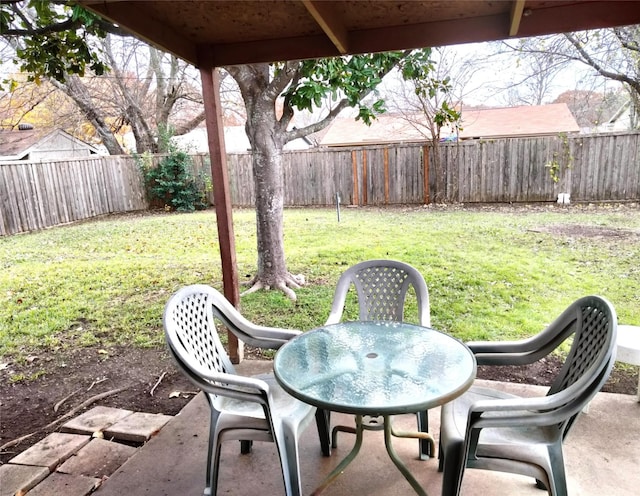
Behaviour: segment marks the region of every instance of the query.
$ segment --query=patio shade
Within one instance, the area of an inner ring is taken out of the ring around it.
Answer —
[[[507,1],[455,0],[398,1],[380,0],[330,1],[301,0],[215,1],[169,1],[79,0],[82,4],[141,38],[198,66],[200,49],[208,52],[214,66],[218,66],[324,57],[350,53],[363,53],[496,40],[511,37],[524,37],[640,23],[640,1],[551,0],[524,0]]]

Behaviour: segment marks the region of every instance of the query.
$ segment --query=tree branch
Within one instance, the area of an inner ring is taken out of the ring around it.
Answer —
[[[30,434],[19,437],[0,446],[0,452],[3,452],[7,448],[15,445],[41,431],[46,431],[60,423],[62,421],[72,416],[79,411],[89,406],[97,401],[121,392],[127,389],[127,387],[122,387],[98,394],[86,400],[82,403],[58,418],[41,428]]]
[[[27,28],[22,28],[14,27],[5,29],[1,36],[12,37],[46,36],[50,34],[59,33],[71,30],[75,30],[82,27],[84,23],[79,19],[73,19],[70,17],[60,22],[51,24],[44,26],[35,27],[31,21],[19,7],[16,1],[11,7],[11,9]],[[94,22],[102,31],[124,37],[131,37],[131,33],[123,29],[119,26],[109,22],[100,17],[95,16]],[[68,2],[51,2],[66,5]]]
[[[607,78],[625,83],[634,88],[638,92],[640,92],[640,81],[635,80],[627,75],[613,72],[607,70],[603,67],[589,55],[572,33],[565,33],[564,35],[569,42],[573,45],[582,58],[581,61],[595,69],[599,74]]]
[[[621,44],[621,46],[631,51],[638,52],[640,51],[640,45],[637,40],[631,39],[630,41],[625,35],[625,30],[618,28],[614,28],[614,33],[617,38]]]
[[[191,131],[197,127],[200,123],[204,121],[205,117],[205,113],[204,110],[191,119],[184,123],[180,125],[175,127],[175,135],[178,136],[183,135]]]

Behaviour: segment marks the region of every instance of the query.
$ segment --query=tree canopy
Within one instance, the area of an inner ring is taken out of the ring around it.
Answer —
[[[0,34],[14,47],[21,72],[27,73],[30,79],[37,82],[46,77],[61,81],[69,74],[84,75],[87,69],[98,75],[103,74],[108,68],[98,52],[91,45],[91,37],[104,38],[108,32],[124,34],[119,28],[83,8],[68,1],[28,0],[30,1],[7,1],[0,3]]]

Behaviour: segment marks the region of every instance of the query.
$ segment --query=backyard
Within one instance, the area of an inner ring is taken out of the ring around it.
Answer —
[[[184,284],[207,283],[221,290],[222,284],[214,211],[190,214],[151,212],[114,216],[33,233],[0,238],[0,407],[2,411],[0,446],[31,433],[21,444],[7,446],[0,454],[2,463],[56,427],[56,419],[94,403],[150,412],[177,413],[196,391],[177,371],[165,353],[161,321],[163,306],[171,294]],[[448,206],[342,209],[339,223],[334,209],[289,209],[285,211],[285,251],[291,273],[305,275],[306,285],[298,291],[295,304],[279,292],[259,292],[241,298],[241,311],[246,317],[261,324],[307,330],[322,324],[328,315],[336,281],[344,269],[365,259],[388,258],[409,262],[424,275],[430,292],[432,326],[463,340],[514,339],[537,333],[576,298],[590,293],[605,296],[615,305],[621,323],[640,325],[640,207],[635,203],[596,205]],[[250,281],[256,264],[255,213],[251,210],[236,210],[234,216],[238,267],[241,281]],[[546,384],[562,359],[555,357],[526,370],[481,369],[480,377]],[[637,383],[637,368],[618,365],[605,390],[633,394]],[[249,359],[264,355],[249,349],[246,354]],[[409,307],[406,318],[412,321],[414,308]],[[349,317],[356,318],[355,305],[351,305]]]

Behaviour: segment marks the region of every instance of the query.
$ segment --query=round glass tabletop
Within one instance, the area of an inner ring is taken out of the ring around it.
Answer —
[[[305,402],[322,408],[345,413],[379,415],[416,412],[446,403],[468,389],[475,378],[476,362],[472,353],[463,343],[448,335],[432,329],[405,323],[372,321],[368,322],[348,322],[330,325],[301,334],[281,347],[274,360],[274,370],[277,380],[286,391]]]

